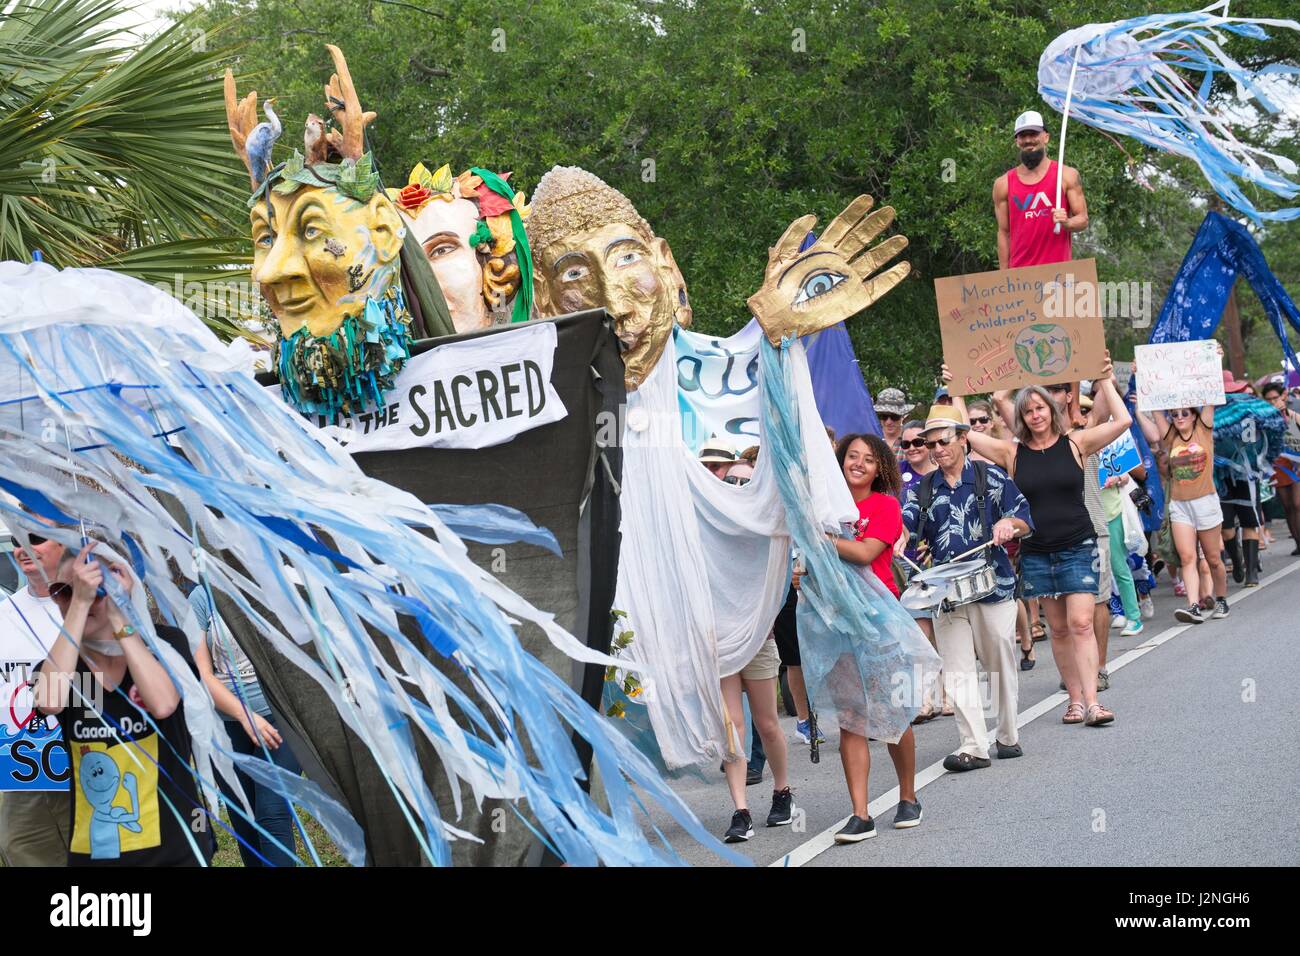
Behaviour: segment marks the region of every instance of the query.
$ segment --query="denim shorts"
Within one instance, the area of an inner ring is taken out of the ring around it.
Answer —
[[[1090,538],[1076,546],[1060,551],[1045,554],[1022,550],[1020,569],[1023,585],[1023,597],[1027,599],[1056,597],[1073,593],[1098,594],[1101,577],[1100,570],[1100,557],[1096,539]]]

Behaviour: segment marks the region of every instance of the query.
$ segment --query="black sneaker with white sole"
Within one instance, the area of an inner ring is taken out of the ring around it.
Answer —
[[[773,791],[772,806],[766,822],[767,827],[776,827],[790,825],[792,821],[792,794],[790,788],[786,787],[782,791]]]
[[[859,842],[876,836],[874,821],[870,816],[865,820],[856,816],[851,816],[845,826],[834,835],[834,842],[841,844],[847,844]]]
[[[749,810],[737,810],[733,815],[731,825],[724,837],[725,843],[736,843],[746,841],[753,837],[752,819]]]
[[[1191,624],[1199,624],[1204,622],[1204,618],[1198,605],[1191,605],[1187,607],[1177,609],[1174,613],[1175,619],[1182,623]]]
[[[899,801],[893,824],[894,828],[899,829],[912,828],[918,826],[922,819],[922,808],[918,801]]]
[[[1215,599],[1215,608],[1211,615],[1212,619],[1220,619],[1228,617],[1230,613],[1230,609],[1225,598],[1220,597]]]

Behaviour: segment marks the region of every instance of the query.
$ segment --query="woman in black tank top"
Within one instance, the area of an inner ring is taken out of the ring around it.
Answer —
[[[1112,721],[1115,715],[1097,702],[1098,649],[1093,624],[1094,606],[1100,579],[1100,565],[1093,524],[1084,502],[1084,468],[1088,456],[1099,451],[1130,428],[1132,418],[1115,388],[1108,359],[1102,374],[1094,382],[1094,394],[1100,417],[1113,416],[1112,420],[1071,433],[1065,413],[1042,386],[1028,386],[1017,394],[1013,426],[1017,441],[1009,441],[974,432],[968,435],[972,449],[1006,470],[1029,502],[1035,531],[1022,542],[1021,574],[1026,597],[1038,597],[1049,621],[1053,654],[1070,697],[1063,721],[1094,726]],[[954,397],[954,405],[965,411],[963,400]],[[945,366],[944,380],[952,379]]]

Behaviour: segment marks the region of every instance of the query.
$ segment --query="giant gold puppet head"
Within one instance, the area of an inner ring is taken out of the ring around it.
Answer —
[[[446,299],[457,333],[474,331],[502,321],[527,321],[530,317],[532,298],[532,261],[523,222],[529,214],[523,193],[514,191],[507,183],[509,176],[474,167],[453,178],[448,164],[431,173],[420,163],[410,173],[406,187],[386,191],[426,257]]]
[[[351,414],[382,403],[382,395],[409,356],[408,331],[410,320],[398,280],[405,228],[399,214],[379,185],[370,154],[364,148],[364,128],[376,115],[362,110],[343,55],[335,46],[328,46],[337,70],[325,88],[327,110],[336,126],[330,129],[313,113],[306,122],[303,156],[296,149],[288,161],[272,167],[270,150],[282,129],[267,105],[268,123],[256,123],[256,91],[238,101],[232,74],[227,69],[225,95],[232,142],[248,169],[254,190],[249,206],[254,253],[252,276],[277,321],[276,363],[285,397],[300,411],[326,415]]]
[[[582,168],[556,166],[542,178],[534,193],[527,229],[535,264],[534,292],[539,314],[546,317],[603,306],[615,320],[617,333],[624,346],[625,373],[628,390],[636,389],[659,360],[675,324],[689,326],[691,311],[684,281],[667,242],[657,237],[625,196]]]

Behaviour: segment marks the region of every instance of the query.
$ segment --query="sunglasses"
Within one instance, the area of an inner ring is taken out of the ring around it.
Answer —
[[[1051,393],[1058,394],[1070,392],[1072,389],[1070,385],[1066,384],[1056,384],[1047,386],[1047,390]]]
[[[926,443],[924,439],[920,438],[918,438],[911,440],[900,440],[899,445],[900,449],[906,450],[910,448],[922,448]]]
[[[1186,410],[1178,410],[1170,413],[1170,418],[1175,419],[1190,418],[1194,417],[1193,412]]]
[[[43,536],[35,534],[29,534],[28,536],[30,544],[33,546],[37,546],[46,543],[49,539]]]
[[[955,437],[953,438],[948,438],[932,440],[928,440],[924,442],[925,448],[932,450],[937,447],[943,447],[945,448],[957,440]]]
[[[728,476],[721,479],[726,483],[736,485],[743,485],[748,483],[751,479],[747,477],[735,476]]]
[[[970,421],[972,425],[986,425],[990,423],[991,419],[988,417],[972,417]]]
[[[883,421],[895,421],[893,422],[901,421],[902,416],[889,413],[878,413],[878,418]]]

